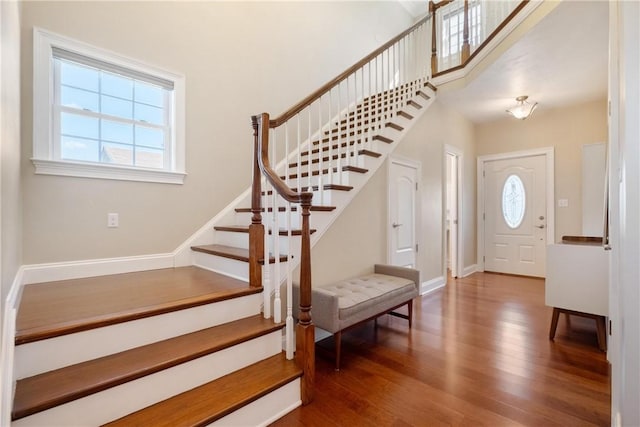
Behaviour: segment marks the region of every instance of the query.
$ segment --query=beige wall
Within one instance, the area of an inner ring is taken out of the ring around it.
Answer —
[[[170,252],[250,185],[252,143],[249,116],[266,111],[277,115],[412,23],[411,16],[396,2],[28,2],[24,3],[23,24],[22,86],[23,116],[24,260],[25,264]],[[187,87],[187,177],[183,186],[35,175],[30,159],[32,151],[32,28],[39,27],[184,74]],[[107,212],[120,213],[120,228],[106,228]]]
[[[580,104],[569,107],[543,111],[536,111],[532,117],[521,122],[508,117],[497,121],[475,125],[478,156],[554,146],[555,150],[555,238],[558,242],[563,235],[580,235],[582,228],[582,145],[607,141],[607,99],[601,99]],[[568,199],[570,206],[561,208],[557,207],[557,199]]]
[[[0,96],[1,100],[0,115],[0,154],[1,158],[0,169],[0,215],[1,219],[0,236],[1,243],[0,247],[1,261],[0,267],[2,306],[18,269],[22,262],[21,257],[22,238],[21,234],[22,198],[20,180],[20,96],[19,90],[20,76],[20,11],[18,2],[4,2],[0,2],[1,27],[1,63]]]
[[[435,101],[404,138],[394,153],[421,163],[422,168],[421,185],[421,232],[419,240],[419,265],[423,282],[443,276],[443,183],[445,179],[444,168],[444,143],[456,146],[464,152],[464,192],[463,201],[464,266],[475,265],[476,254],[475,231],[475,151],[472,123]],[[372,271],[373,264],[387,262],[387,164],[385,163],[376,173],[332,226],[313,248],[313,284],[319,285]]]

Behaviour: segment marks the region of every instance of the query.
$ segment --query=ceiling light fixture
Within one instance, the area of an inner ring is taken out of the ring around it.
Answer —
[[[518,96],[516,99],[517,104],[514,106],[506,110],[510,114],[517,119],[523,120],[529,117],[534,111],[538,104],[537,102],[527,102],[528,96],[524,95],[522,96]]]

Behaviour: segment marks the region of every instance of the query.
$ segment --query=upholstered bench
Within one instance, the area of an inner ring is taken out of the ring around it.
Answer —
[[[312,317],[314,324],[318,327],[334,334],[335,346],[335,366],[337,371],[340,366],[341,335],[344,331],[363,322],[374,319],[385,314],[389,314],[408,319],[410,328],[412,323],[412,300],[418,295],[419,279],[419,270],[387,265],[375,264],[374,273],[322,286],[312,287]],[[408,305],[408,315],[393,312],[392,311],[404,305]],[[293,286],[293,295],[296,305],[299,300],[299,287]]]

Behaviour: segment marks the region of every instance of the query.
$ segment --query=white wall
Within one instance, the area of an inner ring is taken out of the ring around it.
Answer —
[[[640,335],[640,220],[640,141],[640,85],[638,79],[640,71],[640,53],[637,46],[640,35],[640,4],[636,2],[611,2],[610,7],[610,89],[611,111],[610,132],[611,178],[610,182],[611,220],[611,271],[610,308],[612,325],[609,358],[612,364],[612,426],[640,426]]]
[[[71,2],[25,2],[23,7],[22,108],[23,117],[24,259],[25,264],[170,252],[250,185],[252,136],[250,116],[264,111],[279,114],[411,24],[413,18],[396,2]],[[35,175],[31,161],[32,111],[32,26],[39,27],[187,75],[187,177],[183,186]],[[120,228],[106,229],[107,212],[120,213]]]
[[[20,72],[20,4],[14,1],[1,1],[0,6],[0,171],[0,340],[1,345],[0,358],[0,424],[5,426],[9,423],[12,388],[11,368],[13,361],[13,329],[15,317],[15,298],[7,298],[12,284],[21,263],[21,254],[22,238],[21,231],[22,199],[20,179]]]
[[[1,105],[0,110],[0,152],[1,156],[0,173],[0,216],[1,220],[0,235],[1,244],[0,248],[1,260],[1,295],[4,302],[15,275],[21,263],[21,249],[22,239],[21,234],[22,198],[20,180],[20,70],[20,42],[19,35],[20,28],[19,3],[12,1],[4,1],[0,3],[1,11],[1,67],[0,90]]]
[[[421,187],[421,233],[418,243],[420,247],[418,263],[421,271],[421,281],[425,282],[442,276],[444,258],[443,247],[444,196],[445,172],[444,144],[454,145],[464,151],[464,189],[463,204],[464,214],[461,220],[464,244],[464,266],[474,265],[476,259],[475,226],[475,161],[476,157],[472,124],[457,113],[435,101],[404,138],[394,153],[421,162],[422,168]],[[372,271],[374,263],[387,263],[387,168],[384,164],[314,247],[312,255],[313,285],[320,285]]]

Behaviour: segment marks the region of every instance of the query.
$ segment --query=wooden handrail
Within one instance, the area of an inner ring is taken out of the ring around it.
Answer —
[[[432,16],[429,14],[421,19],[412,26],[366,56],[333,79],[318,89],[275,119],[271,120],[269,126],[272,128],[278,127],[286,122],[338,84],[343,81],[357,70],[366,64],[407,35],[426,22]],[[453,0],[443,0],[449,2]]]
[[[269,147],[269,113],[263,113],[252,117],[253,124],[258,127],[258,149],[259,151],[258,162],[260,169],[267,180],[274,188],[275,191],[288,202],[304,204],[306,201],[310,206],[313,195],[311,192],[298,192],[294,191],[289,187],[286,184],[272,168],[270,164],[268,153]]]

